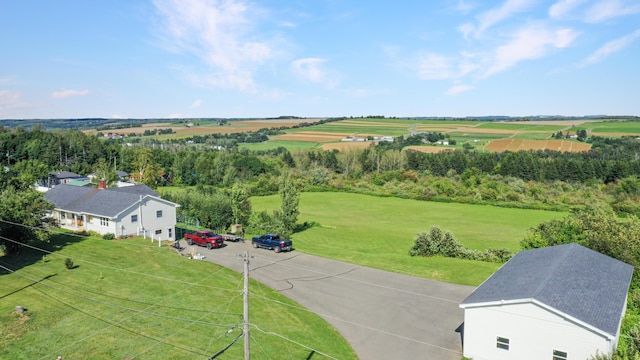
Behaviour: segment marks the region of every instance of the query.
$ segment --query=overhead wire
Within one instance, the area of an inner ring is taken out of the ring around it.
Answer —
[[[125,269],[103,264],[91,261],[85,260],[81,258],[74,257],[75,260],[81,262],[105,268],[107,269],[119,271],[152,278],[160,280],[169,281],[178,281],[175,279],[169,278]],[[64,255],[58,252],[46,250],[32,245],[23,243],[6,237],[4,236],[0,236],[0,240],[1,239],[8,241],[51,255],[62,257],[67,257],[67,255]],[[235,289],[231,289],[211,286],[185,281],[180,280],[180,284],[194,285],[222,291],[236,291]]]

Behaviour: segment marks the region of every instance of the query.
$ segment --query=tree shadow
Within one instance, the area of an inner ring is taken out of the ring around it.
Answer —
[[[87,235],[72,233],[61,233],[51,235],[48,242],[42,241],[32,241],[28,243],[19,245],[16,251],[0,257],[0,264],[5,268],[0,268],[0,276],[8,274],[42,261],[49,262],[51,254],[61,250],[70,245],[81,242],[88,237]],[[61,265],[64,269],[64,259]],[[77,265],[72,268],[77,268]]]

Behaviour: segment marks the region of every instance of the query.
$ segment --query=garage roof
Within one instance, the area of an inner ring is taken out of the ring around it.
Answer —
[[[482,284],[461,303],[460,307],[488,306],[511,302],[534,300],[546,305],[611,335],[616,336],[626,304],[626,298],[634,267],[627,264],[577,244],[573,243],[558,246],[522,251],[517,254]]]

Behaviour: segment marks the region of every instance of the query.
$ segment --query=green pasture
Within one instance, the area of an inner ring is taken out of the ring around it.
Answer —
[[[588,132],[607,133],[622,133],[631,135],[635,135],[640,134],[640,122],[626,121],[609,121],[605,122],[588,122],[571,129],[572,133],[579,130],[587,130]]]
[[[456,238],[468,248],[482,250],[489,248],[506,248],[517,252],[519,244],[529,229],[540,223],[566,214],[558,212],[505,208],[489,206],[432,202],[344,193],[325,192],[321,193],[303,193],[301,197],[299,223],[307,222],[315,225],[293,236],[295,249],[308,253],[366,266],[449,282],[477,286],[496,270],[501,264],[436,257],[431,258],[409,257],[408,251],[416,234],[433,226],[438,226],[453,233]],[[254,211],[275,209],[281,204],[278,196],[251,198]]]
[[[0,257],[0,291],[0,359],[54,359],[60,355],[68,359],[207,359],[239,338],[220,358],[225,359],[242,359],[243,341],[238,325],[242,324],[242,275],[207,261],[190,260],[178,254],[165,243],[162,247],[141,238],[111,241],[58,234],[51,243],[38,245],[54,252],[43,257],[43,252],[24,248],[19,255]],[[325,359],[319,352],[341,359],[356,359],[356,355],[346,341],[327,322],[280,294],[256,282],[250,281],[250,310],[252,359],[288,358],[293,359]],[[76,268],[68,270],[65,265],[65,258],[71,258]],[[22,316],[14,311],[19,304],[28,310]]]
[[[525,131],[543,131],[556,132],[561,130],[565,130],[568,126],[556,125],[547,125],[529,124],[525,122],[514,123],[492,122],[486,122],[477,126],[476,128],[483,129],[497,129],[502,130]]]
[[[553,134],[552,132],[524,132],[508,137],[511,139],[532,140],[544,140],[551,139]]]
[[[318,142],[305,141],[283,140],[268,140],[270,141],[259,143],[247,143],[239,144],[239,149],[245,149],[258,151],[262,151],[275,149],[281,147],[287,148],[290,151],[296,149],[310,149],[319,147],[323,144]]]

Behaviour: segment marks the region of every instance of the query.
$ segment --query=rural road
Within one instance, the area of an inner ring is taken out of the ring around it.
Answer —
[[[243,262],[240,256],[248,250],[250,258],[250,277],[276,290],[322,317],[341,333],[354,349],[361,360],[415,359],[460,360],[462,356],[461,336],[459,328],[463,321],[463,311],[457,305],[472,292],[475,287],[450,284],[383,271],[305,254],[297,251],[276,254],[272,251],[263,249],[253,249],[249,241],[243,243],[228,243],[224,248],[208,250],[199,246],[194,250],[205,256],[207,260],[242,273]],[[186,249],[181,252],[189,252],[189,246],[182,242]]]

